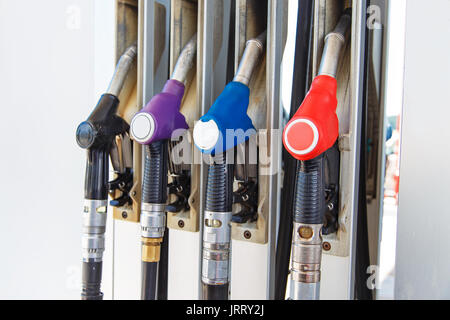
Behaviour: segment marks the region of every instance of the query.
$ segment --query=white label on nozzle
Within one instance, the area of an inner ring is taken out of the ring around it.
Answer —
[[[215,121],[211,120],[204,122],[199,120],[194,127],[193,134],[194,141],[197,146],[198,147],[203,150],[209,150],[213,148],[216,144],[218,140],[219,136],[219,129]]]
[[[155,124],[152,116],[146,113],[139,113],[132,119],[131,126],[131,134],[133,139],[139,142],[145,142],[151,138],[154,132],[155,128]]]
[[[314,150],[318,143],[319,137],[319,133],[317,128],[313,122],[307,119],[298,119],[291,122],[286,129],[284,135],[284,139],[286,146],[289,150],[295,154],[300,155],[304,155],[309,153]],[[298,150],[291,146],[289,142],[288,135],[289,130],[297,123],[304,123],[308,125],[309,125],[313,132],[313,140],[311,144],[308,148],[302,150]]]

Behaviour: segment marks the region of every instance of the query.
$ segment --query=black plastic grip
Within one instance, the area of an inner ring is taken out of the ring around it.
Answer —
[[[158,141],[144,147],[145,151],[144,171],[142,187],[142,202],[158,204],[166,203],[167,199],[167,188],[168,180],[167,176],[168,164],[168,149],[167,140]]]
[[[141,294],[141,300],[156,300],[156,295],[158,268],[158,262],[147,262],[143,261],[142,264]]]
[[[83,262],[82,267],[82,291],[81,296],[82,300],[103,300],[103,294],[100,290],[102,273],[102,262]]]
[[[98,200],[107,200],[108,192],[107,188],[109,171],[109,166],[108,155],[109,153],[106,148],[93,148],[87,150],[87,159],[85,177],[85,199]]]
[[[234,165],[225,163],[226,156],[224,152],[223,157],[223,163],[214,163],[208,167],[208,171],[205,206],[206,211],[217,212],[231,212],[232,208],[233,196]]]
[[[298,168],[296,180],[296,187],[294,209],[294,221],[299,223],[312,224],[323,224],[326,205],[326,198],[324,184],[324,165],[325,159],[323,153],[321,155],[311,160],[302,161],[298,164]]]
[[[202,284],[202,294],[203,300],[228,300],[228,290],[229,284],[217,285],[211,285],[203,283]]]

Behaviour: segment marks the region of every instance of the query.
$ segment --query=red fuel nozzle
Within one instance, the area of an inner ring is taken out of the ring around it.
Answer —
[[[346,9],[340,19],[334,30],[325,37],[325,44],[318,76],[313,81],[310,89],[299,109],[293,117],[288,123],[283,132],[283,144],[290,154],[295,158],[303,161],[312,159],[320,155],[332,146],[338,138],[339,130],[338,118],[336,114],[337,102],[337,82],[335,78],[337,71],[340,53],[348,35],[351,23],[351,9]]]
[[[331,147],[335,142],[338,137],[338,118],[336,114],[337,102],[336,94],[337,92],[337,82],[335,78],[327,75],[319,75],[313,81],[310,90],[296,113],[288,123],[285,128],[283,134],[283,143],[285,147],[292,156],[299,160],[309,160],[316,157]]]

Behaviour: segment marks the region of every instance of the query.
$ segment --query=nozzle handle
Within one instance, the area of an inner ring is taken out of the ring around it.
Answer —
[[[339,125],[338,118],[336,114],[337,102],[336,94],[337,90],[337,82],[335,78],[326,75],[322,75],[316,77],[313,81],[310,90],[298,110],[286,126],[283,133],[283,143],[288,152],[295,158],[299,160],[309,160],[314,158],[326,151],[336,142],[339,134]]]
[[[180,111],[181,102],[183,98],[185,87],[183,83],[177,80],[171,79],[166,82],[162,92],[152,97],[145,107],[140,110],[133,118],[131,122],[131,129],[130,131],[132,138],[140,144],[147,145],[157,141],[166,140],[172,138],[173,133],[177,130],[177,134],[183,131],[177,129],[188,129],[189,127],[184,116]]]

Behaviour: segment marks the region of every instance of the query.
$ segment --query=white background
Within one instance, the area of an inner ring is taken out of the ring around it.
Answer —
[[[0,0],[0,105],[2,120],[0,127],[0,162],[1,174],[0,195],[1,206],[0,237],[0,299],[79,299],[81,246],[81,211],[83,199],[85,152],[78,147],[75,140],[76,125],[87,117],[95,105],[101,91],[105,90],[113,71],[114,9],[113,1],[103,0],[64,0],[24,1]],[[110,265],[104,269],[105,289],[109,292],[111,271]],[[97,11],[97,24],[93,23]]]

